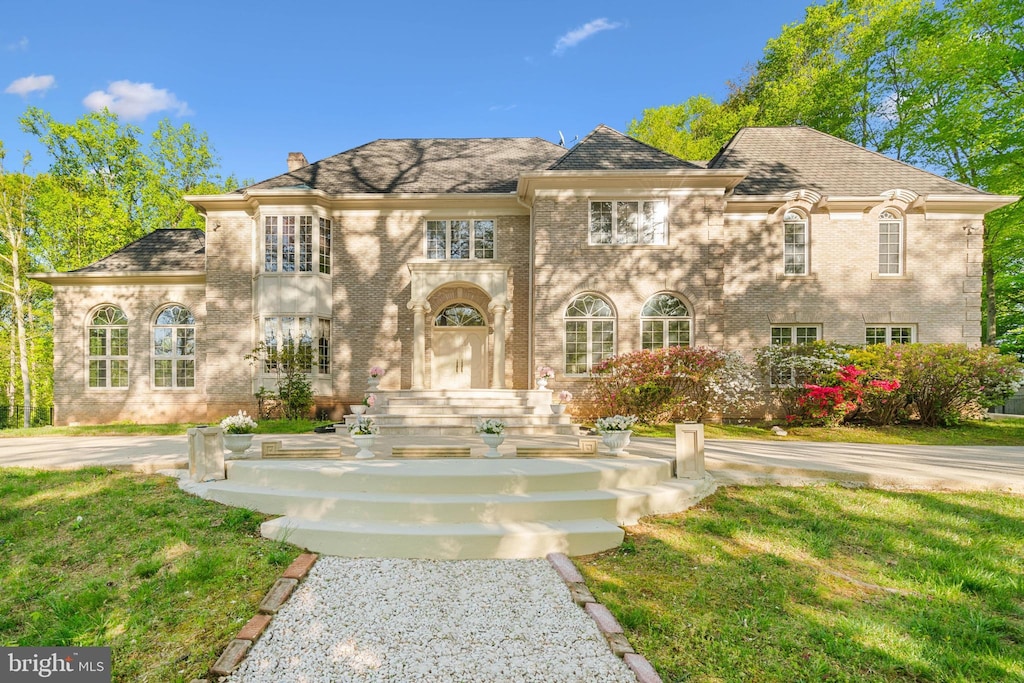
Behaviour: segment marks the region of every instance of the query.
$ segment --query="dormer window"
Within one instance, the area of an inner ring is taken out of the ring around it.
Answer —
[[[495,221],[491,219],[454,219],[450,220],[426,220],[426,256],[430,259],[464,260],[471,259],[493,259],[495,255]]]

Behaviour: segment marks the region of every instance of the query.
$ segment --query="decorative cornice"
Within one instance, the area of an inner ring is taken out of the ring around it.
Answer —
[[[30,273],[29,278],[43,282],[55,287],[64,286],[132,285],[203,285],[206,281],[206,271],[123,271],[115,272]]]

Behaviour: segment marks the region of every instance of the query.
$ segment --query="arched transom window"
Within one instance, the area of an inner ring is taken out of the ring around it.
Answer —
[[[122,310],[116,306],[108,305],[98,309],[92,314],[88,328],[88,380],[90,388],[128,388],[128,321]]]
[[[589,373],[595,364],[615,354],[615,316],[610,306],[603,298],[590,294],[575,298],[566,309],[565,318],[565,373],[569,375],[580,375]]]
[[[160,388],[190,388],[195,386],[195,350],[196,340],[194,315],[186,308],[179,305],[172,305],[163,309],[157,316],[153,330],[153,378],[154,386]]]
[[[789,275],[808,275],[808,222],[806,217],[798,211],[786,211],[784,218],[784,274]]]
[[[903,236],[903,218],[897,213],[888,209],[879,215],[879,239],[878,243],[879,257],[879,275],[901,275],[903,256],[902,252]]]
[[[665,293],[656,295],[647,301],[641,312],[642,350],[652,350],[672,346],[689,346],[691,342],[692,317],[686,305],[677,297]]]
[[[486,326],[486,321],[478,310],[474,307],[467,304],[452,304],[443,309],[439,315],[435,318],[434,325],[444,327],[453,327]]]

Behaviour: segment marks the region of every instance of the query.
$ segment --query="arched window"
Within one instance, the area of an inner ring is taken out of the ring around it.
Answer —
[[[692,318],[688,309],[682,301],[673,295],[663,293],[651,297],[644,306],[641,313],[641,348],[645,350],[653,350],[671,346],[689,346],[691,342]]]
[[[195,386],[195,318],[188,309],[179,305],[171,305],[159,311],[153,329],[153,383],[156,388],[190,388]]]
[[[903,239],[903,217],[891,209],[881,212],[879,218],[878,231],[879,275],[901,275],[903,271],[902,267],[903,255],[902,251]]]
[[[99,308],[90,317],[88,329],[88,383],[89,388],[128,388],[128,321],[122,310],[116,306],[108,305]]]
[[[486,321],[478,310],[474,307],[467,304],[452,304],[443,309],[439,315],[435,318],[434,325],[443,327],[450,326],[462,327],[473,326],[486,326]]]
[[[809,274],[808,261],[808,220],[802,213],[790,209],[784,216],[784,274],[789,275],[805,275]]]
[[[610,306],[603,298],[590,294],[586,294],[575,298],[566,309],[565,318],[565,374],[570,375],[581,375],[589,373],[595,364],[615,354],[615,316]]]

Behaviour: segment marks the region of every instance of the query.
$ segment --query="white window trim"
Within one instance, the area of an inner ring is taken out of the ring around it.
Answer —
[[[198,384],[198,372],[199,368],[198,359],[199,342],[198,325],[195,321],[195,315],[188,306],[178,303],[172,303],[161,306],[152,319],[149,338],[150,376],[151,386],[154,391],[195,391]],[[182,324],[164,325],[157,322],[161,314],[166,310],[177,306],[189,312],[193,319],[193,323],[189,325]],[[177,330],[191,327],[193,331],[193,354],[189,356],[178,356],[176,350]],[[155,352],[156,329],[172,329],[172,355],[158,357]],[[192,386],[178,386],[177,379],[177,362],[191,360],[193,364]],[[157,386],[155,368],[157,360],[164,361],[171,360],[171,386]]]
[[[823,341],[822,330],[823,325],[819,323],[788,323],[778,324],[772,323],[769,328],[769,344],[772,344],[772,331],[776,328],[788,328],[791,332],[789,344],[797,344],[796,337],[796,328],[814,328],[817,335],[815,341]]]
[[[498,233],[498,221],[496,217],[477,216],[471,217],[426,218],[423,223],[423,257],[431,261],[449,261],[455,263],[470,261],[492,262],[497,260],[499,256]],[[452,221],[466,221],[470,222],[469,259],[454,259],[450,257],[451,249],[451,225]],[[476,257],[476,236],[475,223],[479,221],[490,221],[493,225],[493,253],[491,257]],[[445,222],[445,235],[444,258],[431,257],[429,250],[429,226],[431,222]]]
[[[659,322],[663,323],[663,343],[661,348],[669,348],[667,341],[668,336],[664,324],[670,321],[687,321],[689,324],[688,328],[689,332],[686,347],[694,347],[694,325],[693,308],[685,299],[670,292],[660,292],[647,299],[641,308],[640,323],[640,334],[638,348],[642,350],[644,347],[643,333],[644,322]],[[677,299],[685,306],[690,315],[683,317],[651,316],[647,316],[643,315],[643,310],[647,305],[648,302],[660,294],[664,294]]]
[[[602,300],[612,312],[612,316],[570,316],[563,312],[562,325],[562,339],[563,343],[562,358],[563,374],[567,377],[586,377],[590,376],[592,369],[591,347],[593,338],[593,329],[592,322],[597,321],[612,321],[612,328],[611,353],[609,357],[616,355],[618,336],[618,313],[607,298],[599,294],[591,292],[583,292],[572,297],[566,306],[565,311],[578,299],[588,295]],[[567,354],[568,342],[565,324],[570,321],[585,321],[587,325],[587,371],[583,373],[568,373]]]
[[[810,253],[810,223],[809,216],[799,210],[791,209],[786,211],[783,218],[782,231],[782,274],[786,277],[806,277],[811,274]],[[803,227],[803,271],[799,273],[790,273],[786,271],[786,226],[800,223]],[[787,220],[786,216],[790,214],[798,216],[798,220]]]
[[[333,231],[334,221],[332,217],[315,212],[302,212],[298,213],[284,212],[278,213],[270,212],[260,215],[258,221],[259,275],[284,276],[299,276],[306,277],[317,275],[328,279],[334,271],[333,253],[328,252],[331,273],[320,273],[320,253],[321,245],[319,225],[321,219],[329,222]],[[283,218],[295,218],[295,241],[294,245],[295,271],[283,271]],[[277,270],[266,270],[266,222],[268,218],[277,218],[276,234],[277,240],[276,250],[277,260]],[[310,243],[310,270],[304,271],[299,270],[301,263],[301,220],[304,216],[311,218]],[[333,234],[331,249],[333,250]]]
[[[875,223],[876,245],[876,262],[875,273],[878,277],[885,278],[891,277],[896,278],[905,276],[906,238],[906,215],[894,208],[888,208],[881,211]],[[879,251],[881,247],[881,227],[882,223],[895,223],[899,225],[898,255],[897,264],[898,270],[894,273],[881,273],[881,255]],[[887,213],[895,218],[882,218]]]
[[[636,197],[591,197],[587,203],[587,234],[589,246],[610,247],[640,247],[665,246],[669,244],[669,232],[670,228],[669,213],[669,199],[660,197],[648,197],[644,198]],[[634,243],[621,243],[617,241],[617,207],[619,202],[638,202],[638,216],[643,216],[643,204],[650,202],[662,202],[665,206],[665,214],[663,236],[663,240],[658,242],[640,242],[642,226],[638,225],[638,241]],[[612,206],[612,230],[610,242],[594,242],[593,237],[593,227],[592,223],[593,213],[592,204],[610,202]]]
[[[310,371],[304,374],[312,378],[326,378],[331,376],[330,368],[327,373],[320,372],[320,365],[319,334],[321,321],[326,322],[328,331],[328,368],[334,365],[331,361],[332,347],[332,319],[310,313],[273,313],[261,316],[259,320],[259,341],[264,344],[267,340],[266,333],[266,325],[268,320],[274,320],[277,335],[278,349],[286,338],[282,324],[282,318],[292,318],[291,339],[297,343],[300,339],[301,328],[300,319],[306,318],[310,319],[310,346],[311,352]],[[276,376],[276,370],[268,369],[264,363],[261,367],[261,373],[264,378]]]
[[[885,328],[885,335],[886,339],[884,343],[888,346],[893,344],[892,338],[894,329],[909,328],[911,334],[909,343],[917,343],[917,325],[909,323],[867,323],[865,327],[864,341],[867,345],[867,328]]]
[[[85,336],[85,385],[87,390],[91,392],[104,391],[128,391],[131,381],[131,372],[130,353],[131,335],[129,323],[122,325],[96,325],[92,322],[99,311],[107,307],[115,308],[125,315],[121,307],[111,304],[104,304],[94,308],[87,314]],[[110,331],[114,329],[125,329],[128,333],[126,342],[129,348],[129,354],[122,356],[110,354],[111,342]],[[111,361],[125,361],[127,368],[127,380],[125,386],[112,386]],[[106,363],[106,382],[104,386],[92,386],[91,381],[91,365],[92,361],[102,361]],[[104,355],[91,355],[91,333],[93,329],[106,329]]]

